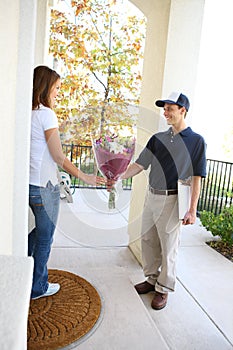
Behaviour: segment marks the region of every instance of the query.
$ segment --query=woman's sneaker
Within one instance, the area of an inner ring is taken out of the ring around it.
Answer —
[[[60,284],[56,283],[49,283],[49,285],[47,291],[43,294],[39,296],[32,298],[31,298],[32,300],[39,299],[39,298],[51,296],[57,293],[60,289]]]

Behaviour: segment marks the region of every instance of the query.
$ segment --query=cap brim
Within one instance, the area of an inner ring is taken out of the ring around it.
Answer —
[[[160,107],[164,107],[165,103],[171,104],[175,104],[177,103],[171,100],[157,100],[155,103],[156,106]]]

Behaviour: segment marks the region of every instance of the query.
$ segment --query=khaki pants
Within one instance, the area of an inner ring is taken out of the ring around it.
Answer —
[[[179,239],[181,226],[181,222],[178,217],[178,208],[177,195],[171,195],[169,196],[153,194],[148,191],[145,202],[142,220],[142,229],[141,236],[142,252],[143,270],[146,277],[148,277],[148,282],[155,285],[155,290],[159,292],[167,292],[174,291],[176,278],[176,260],[179,244]]]

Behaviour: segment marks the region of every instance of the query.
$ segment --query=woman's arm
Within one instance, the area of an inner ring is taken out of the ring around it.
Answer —
[[[192,177],[191,188],[191,196],[190,207],[188,211],[185,215],[183,221],[183,225],[194,224],[196,220],[196,216],[198,201],[200,193],[201,187],[201,177],[199,176],[194,176]]]
[[[73,164],[66,157],[63,152],[61,143],[59,133],[57,128],[53,128],[45,131],[45,136],[48,147],[51,155],[54,161],[68,173],[73,176],[80,179],[86,183],[95,186],[98,184],[100,185],[106,183],[106,180],[102,177],[86,174],[84,173]]]

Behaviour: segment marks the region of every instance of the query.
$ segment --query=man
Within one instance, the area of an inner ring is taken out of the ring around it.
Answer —
[[[205,144],[203,137],[198,134],[193,132],[190,127],[186,127],[185,118],[190,106],[188,98],[183,93],[173,93],[165,100],[156,100],[155,105],[164,109],[164,116],[171,127],[167,131],[154,134],[150,139],[138,158],[135,163],[131,164],[121,178],[126,179],[139,173],[150,166],[149,181],[149,186],[145,201],[142,219],[142,228],[141,237],[143,270],[147,280],[134,286],[138,293],[142,294],[155,291],[155,294],[151,304],[153,309],[160,310],[166,306],[168,296],[168,292],[174,291],[176,278],[176,258],[178,249],[181,224],[186,225],[195,223],[197,207],[201,184],[201,178],[206,176],[206,167]],[[190,206],[187,211],[182,220],[179,220],[178,209],[178,191],[177,183],[178,179],[185,181],[191,181],[191,195]]]

